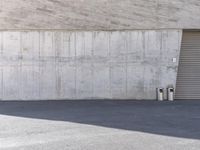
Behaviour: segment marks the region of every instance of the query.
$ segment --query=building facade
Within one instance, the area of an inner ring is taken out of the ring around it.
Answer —
[[[135,99],[152,100],[156,99],[156,88],[165,88],[172,87],[176,88],[176,99],[200,99],[200,83],[199,79],[200,69],[200,34],[198,30],[200,26],[200,0],[194,0],[189,1],[177,0],[172,1],[164,0],[151,0],[147,1],[141,0],[45,0],[31,0],[27,1],[21,0],[2,0],[0,4],[0,95],[0,100],[37,100],[88,99]]]

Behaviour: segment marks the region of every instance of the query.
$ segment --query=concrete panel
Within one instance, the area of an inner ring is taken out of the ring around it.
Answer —
[[[39,86],[40,70],[39,65],[40,65],[39,61],[40,53],[40,33],[38,32],[21,32],[21,49],[20,76],[21,96],[20,96],[22,100],[30,99],[35,100],[33,99],[38,99],[40,98],[39,91],[40,90]]]
[[[149,31],[145,33],[144,36],[145,47],[143,48],[145,48],[145,52],[144,54],[146,58],[151,58],[158,59],[160,55],[161,41],[161,37],[162,39],[161,33],[158,31]]]
[[[30,62],[30,63],[23,64],[21,67],[20,78],[21,78],[20,82],[19,86],[20,84],[21,94],[20,99],[25,100],[29,99],[31,100],[35,100],[40,99],[40,84],[39,80],[41,76],[39,71],[40,71],[39,65],[33,64],[35,63]]]
[[[49,58],[53,58],[54,60],[56,52],[55,51],[55,44],[56,40],[54,36],[55,35],[54,32],[40,32],[40,59],[44,59],[44,60]]]
[[[145,64],[144,67],[143,74],[144,74],[143,78],[143,82],[144,92],[142,96],[142,99],[146,98],[144,97],[148,97],[150,98],[151,96],[151,99],[156,99],[156,94],[152,94],[156,92],[156,88],[161,87],[162,87],[160,84],[158,79],[159,79],[160,70],[158,69],[159,67],[159,65],[153,64],[155,65],[149,64]],[[168,83],[170,79],[166,76],[165,78],[166,82],[167,83]],[[166,83],[163,87],[164,88],[168,87]]]
[[[200,29],[200,11],[199,0],[192,0],[188,1],[184,0],[175,0],[171,1],[167,0],[117,0],[114,1],[110,0],[41,0],[30,0],[26,1],[22,0],[1,0],[0,7],[0,29],[62,29],[73,30],[77,29],[82,30],[108,30],[139,29],[154,29],[173,28],[177,28]]]
[[[0,100],[2,100],[3,94],[3,70],[1,66],[0,68]]]
[[[109,55],[109,33],[111,32],[93,32],[93,54],[95,58],[99,59],[103,58],[107,58]]]
[[[24,31],[14,32],[8,31],[0,32],[1,37],[0,42],[1,51],[0,68],[0,84],[1,90],[0,98],[4,100],[34,100],[65,99],[90,99],[94,98],[99,99],[155,99],[157,95],[155,91],[157,87],[167,88],[169,86],[175,87],[182,32],[181,30],[149,30],[114,32],[108,32],[104,31],[100,32],[88,32],[44,31]]]
[[[134,99],[143,99],[144,97],[144,67],[139,63],[135,63],[131,64],[128,64],[127,69],[127,97],[128,99],[132,99],[134,96]]]
[[[0,61],[0,101],[2,99],[3,95],[3,79],[2,81],[3,77],[3,74],[2,61]],[[1,45],[0,50],[0,59],[2,59],[2,52],[3,46],[2,48],[3,44],[3,34],[1,31],[0,36],[0,47]]]
[[[43,62],[45,63],[40,64],[40,79],[39,77],[40,97],[42,99],[57,99],[57,95],[56,82],[56,70],[55,63]]]
[[[75,37],[76,35],[76,39],[75,43],[76,41],[75,45],[76,57],[79,58],[86,56],[85,55],[85,37],[84,32],[76,32]]]
[[[21,92],[20,75],[20,69],[22,68],[18,67],[21,65],[11,64],[7,65],[9,66],[3,67],[3,95],[2,99],[5,100],[21,100]]]
[[[69,41],[70,39],[69,43],[70,47],[69,46],[70,50],[69,53],[69,57],[73,60],[77,59],[76,58],[76,32],[70,32],[70,37]]]
[[[111,71],[111,87],[110,85],[111,91],[111,98],[114,99],[124,99],[122,98],[126,97],[127,88],[125,87],[127,87],[126,83],[127,84],[126,70],[126,66],[121,64],[121,65],[112,66]]]
[[[128,63],[141,62],[143,60],[144,52],[144,35],[142,31],[139,31],[135,32],[131,32],[127,33],[129,34],[128,44],[129,42],[127,49],[127,61]]]
[[[6,34],[3,32],[2,31],[3,35],[3,46],[2,44],[3,50],[2,49],[3,55],[4,53],[7,57],[8,56],[14,60],[14,59],[18,59],[17,57],[21,55],[21,36],[20,32],[6,32]]]
[[[59,66],[60,69],[59,70],[60,78],[59,76],[57,80],[60,80],[60,96],[59,94],[60,99],[75,99],[76,97],[76,69],[75,67],[65,63],[60,63]]]
[[[60,46],[60,50],[59,54],[60,54],[59,58],[61,58],[66,59],[70,57],[70,37],[71,33],[69,32],[61,32],[63,33],[58,32],[57,34],[61,34],[60,37],[61,35],[60,39],[61,37],[60,41],[61,39]]]
[[[86,98],[87,99],[93,97],[93,81],[92,70],[91,65],[85,64],[83,65],[79,65],[77,66],[76,77],[76,99],[82,99]]]
[[[94,55],[94,50],[93,45],[94,47],[93,43],[94,45],[93,40],[93,32],[84,32],[84,56],[86,57],[90,57]]]
[[[21,32],[21,52],[23,57],[23,61],[26,60],[31,60],[31,58],[34,62],[35,60],[33,59],[39,59],[40,53],[40,33],[38,32]]]
[[[111,73],[109,65],[108,65],[101,63],[95,63],[93,67],[93,98],[98,99],[110,99],[112,98],[111,93]]]

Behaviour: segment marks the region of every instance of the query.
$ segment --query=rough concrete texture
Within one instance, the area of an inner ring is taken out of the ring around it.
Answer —
[[[165,88],[169,86],[175,87],[182,31],[177,30],[147,31],[110,32],[52,32],[48,31],[34,32],[29,31],[25,32],[10,32],[6,31],[0,33],[0,46],[1,50],[0,69],[0,98],[4,100],[26,100],[59,99],[85,99],[89,98],[102,99],[156,99],[156,88],[161,87]],[[176,58],[176,62],[173,62],[173,58]]]
[[[199,0],[113,0],[44,0],[1,0],[0,5],[0,29],[66,29],[71,30],[75,29],[86,30],[110,30],[117,29],[115,30],[128,29],[149,29],[172,28],[179,28],[200,29],[200,5]]]
[[[0,102],[0,150],[53,150],[57,149],[62,150],[199,150],[200,144],[200,101],[183,101],[169,102],[143,101],[60,101],[16,102]]]

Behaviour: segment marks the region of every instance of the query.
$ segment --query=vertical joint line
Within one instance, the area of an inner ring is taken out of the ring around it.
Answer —
[[[126,65],[126,69],[125,67],[126,71],[126,84],[125,82],[126,86],[125,84],[126,88],[125,91],[126,89],[126,99],[128,95],[128,58],[129,46],[130,32],[126,32],[126,39],[125,43],[126,55],[126,61],[125,59]]]
[[[38,81],[39,87],[39,92],[38,90],[39,94],[38,92],[39,95],[38,95],[40,99],[41,95],[41,79],[40,81],[41,77],[41,31],[37,32],[39,33],[39,53],[38,51],[39,59],[39,63],[38,61],[39,65],[38,63],[39,67],[39,83]]]
[[[109,90],[110,98],[112,98],[112,89],[111,91],[112,87],[111,88],[112,85],[112,80],[111,82],[112,78],[112,66],[111,62],[109,62]],[[109,51],[108,55],[110,61],[111,60],[111,33],[113,32],[108,32],[108,53]]]
[[[92,32],[92,48],[91,52],[92,58],[92,67],[91,65],[92,69],[92,97],[94,97],[94,32]]]
[[[76,42],[77,34],[75,31],[74,36],[74,41],[75,55],[75,98],[77,98],[77,51],[76,47],[77,43]]]

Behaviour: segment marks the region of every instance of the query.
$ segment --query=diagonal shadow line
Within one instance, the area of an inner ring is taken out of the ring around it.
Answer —
[[[109,100],[82,100],[78,101],[69,100],[65,101],[0,101],[0,115],[5,115],[21,117],[29,118],[50,120],[59,121],[65,121],[93,125],[106,127],[120,129],[144,132],[155,134],[177,137],[195,139],[200,139],[200,101],[182,101],[168,102],[146,101],[135,101],[117,100],[113,101]]]

